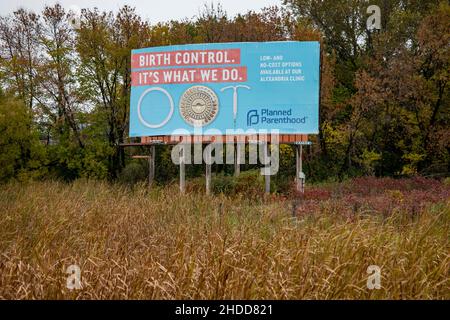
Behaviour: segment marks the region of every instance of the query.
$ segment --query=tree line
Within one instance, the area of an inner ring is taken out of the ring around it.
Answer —
[[[448,175],[450,168],[450,121],[449,79],[450,7],[447,1],[431,0],[375,0],[370,3],[381,7],[381,30],[367,28],[367,0],[285,0],[279,7],[269,7],[257,12],[251,11],[231,17],[220,6],[206,5],[195,17],[153,24],[143,19],[131,6],[124,6],[115,13],[92,9],[83,9],[78,21],[60,5],[48,6],[38,13],[20,9],[9,15],[0,17],[0,180],[19,179],[61,178],[67,180],[84,177],[116,179],[144,168],[129,158],[131,150],[121,149],[120,144],[128,141],[131,49],[145,47],[194,43],[297,40],[321,42],[320,135],[310,137],[314,144],[306,150],[305,172],[311,179],[343,178],[356,175],[398,176],[419,174],[428,175]],[[161,181],[176,178],[176,170],[171,163],[169,147],[160,147],[157,173]],[[290,174],[294,172],[294,153],[290,146],[281,146],[281,173]],[[214,167],[217,172],[227,172],[227,165]],[[201,168],[190,168],[192,174],[200,174]]]

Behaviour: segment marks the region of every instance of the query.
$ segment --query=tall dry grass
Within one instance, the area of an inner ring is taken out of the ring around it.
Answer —
[[[0,298],[7,299],[314,299],[431,299],[450,299],[449,255],[450,213],[448,197],[428,204],[413,215],[396,207],[387,215],[351,207],[350,214],[340,214],[339,208],[346,205],[344,197],[323,200],[308,214],[302,211],[297,217],[293,217],[292,201],[275,197],[258,200],[241,195],[229,197],[221,195],[207,196],[197,191],[181,196],[176,186],[161,188],[148,193],[143,185],[132,189],[93,181],[78,181],[73,183],[41,182],[0,186]],[[66,287],[66,268],[74,263],[81,267],[83,289],[70,291]],[[368,265],[380,265],[382,274],[381,290],[369,290],[366,286]],[[303,202],[296,200],[296,206],[301,207]]]

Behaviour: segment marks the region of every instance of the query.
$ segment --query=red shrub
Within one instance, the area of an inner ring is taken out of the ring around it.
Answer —
[[[298,206],[296,211],[298,215],[317,213],[324,211],[332,213],[337,213],[347,216],[351,216],[357,213],[377,213],[385,215],[389,215],[396,211],[402,212],[413,215],[422,211],[424,207],[430,204],[450,200],[450,187],[437,180],[420,177],[405,179],[363,177],[353,179],[349,181],[335,185],[331,188],[327,187],[313,187],[305,190],[305,194],[300,197],[302,200]]]

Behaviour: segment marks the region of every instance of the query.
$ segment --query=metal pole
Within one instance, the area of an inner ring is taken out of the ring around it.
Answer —
[[[152,174],[153,182],[155,178],[156,162],[156,146],[153,145],[151,148],[152,154]]]
[[[206,194],[210,195],[211,183],[211,151],[208,151],[206,155],[207,159],[206,160]]]
[[[270,193],[270,175],[265,175],[265,191],[266,193]]]
[[[303,194],[304,192],[304,175],[302,167],[302,159],[303,149],[303,145],[300,145],[300,155],[299,159],[300,175],[301,175],[299,181],[300,179],[301,191]]]
[[[296,190],[299,192],[301,192],[300,177],[300,171],[301,173],[300,166],[300,147],[299,145],[295,145],[296,161],[296,177],[295,175]]]
[[[266,193],[270,193],[270,174],[266,174],[265,177],[265,191]],[[264,142],[264,157],[269,156],[268,153],[268,143],[266,142]]]
[[[303,150],[303,145],[297,143],[296,148],[296,175],[295,179],[296,185],[296,190],[299,192],[304,193],[304,190],[305,176],[303,172],[302,160]]]
[[[300,172],[303,172],[302,167],[302,159],[303,147],[304,146],[300,145],[300,153],[299,164]]]
[[[155,146],[150,146],[150,153],[148,158],[149,164],[149,170],[148,183],[150,189],[152,185],[154,180],[155,172]]]
[[[184,145],[180,150],[180,190],[183,195],[185,192],[185,154]]]
[[[234,167],[235,165],[234,175],[235,177],[239,176],[240,172],[240,166],[241,148],[241,144],[237,141],[236,145],[235,160]]]

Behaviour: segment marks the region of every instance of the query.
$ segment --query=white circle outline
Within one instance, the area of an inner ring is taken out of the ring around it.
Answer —
[[[141,95],[139,99],[137,109],[138,113],[138,117],[141,123],[145,126],[151,128],[159,128],[165,125],[171,118],[173,114],[174,110],[174,103],[172,98],[168,91],[162,88],[158,87],[151,87],[153,88],[146,89]],[[142,116],[141,111],[141,104],[144,97],[151,91],[158,91],[162,92],[168,97],[170,104],[170,111],[167,117],[159,124],[151,124],[145,121]]]

